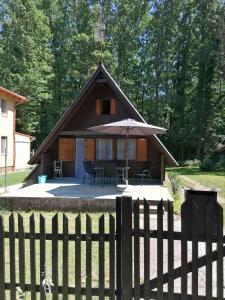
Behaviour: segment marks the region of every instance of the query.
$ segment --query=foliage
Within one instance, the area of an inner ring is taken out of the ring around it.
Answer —
[[[96,28],[99,17],[99,1],[35,0],[3,0],[0,5],[0,67],[1,85],[28,97],[29,104],[18,106],[18,129],[36,136],[36,148],[46,136],[65,110],[77,96],[97,66],[99,60],[103,60],[105,65],[132,102],[143,115],[147,122],[169,128],[168,133],[162,140],[177,159],[181,161],[205,158],[220,143],[225,140],[225,38],[225,5],[223,1],[215,0],[208,1],[200,0],[187,1],[181,0],[150,1],[142,0],[104,1],[105,40],[102,47],[96,37]]]
[[[181,185],[180,180],[177,174],[172,172],[171,171],[168,175],[169,178],[171,183],[171,186],[173,194],[175,194],[179,192],[181,188]]]
[[[215,161],[214,163],[211,159],[207,158],[208,159],[203,160],[200,165],[200,169],[203,171],[212,171],[216,169],[215,166]]]

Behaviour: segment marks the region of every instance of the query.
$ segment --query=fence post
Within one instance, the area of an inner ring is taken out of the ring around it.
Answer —
[[[121,300],[121,299],[125,300],[132,299],[132,197],[116,197],[116,237],[117,267],[117,300]]]
[[[182,224],[183,222],[185,229],[186,227],[186,236],[187,240],[192,240],[192,227],[194,220],[194,207],[195,205],[198,209],[198,217],[197,215],[198,223],[198,241],[205,241],[206,239],[206,224],[207,208],[209,204],[213,202],[215,205],[217,202],[217,192],[214,190],[202,190],[189,189],[185,190],[185,201],[182,205],[182,209],[184,212],[184,216],[182,219]],[[211,227],[212,225],[212,233],[215,235],[217,231],[216,225],[212,222]]]

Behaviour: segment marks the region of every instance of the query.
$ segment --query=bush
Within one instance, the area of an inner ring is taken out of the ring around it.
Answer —
[[[222,159],[216,163],[216,170],[219,170],[224,171],[225,169],[225,159]]]
[[[206,159],[202,161],[200,165],[200,170],[205,171],[212,171],[216,169],[216,165],[215,162],[210,159]]]
[[[174,195],[177,193],[178,193],[181,188],[181,183],[179,178],[177,174],[172,172],[168,174],[169,179],[171,183],[171,188]]]

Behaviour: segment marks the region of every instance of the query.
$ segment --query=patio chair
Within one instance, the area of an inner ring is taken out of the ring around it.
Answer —
[[[59,178],[57,179],[59,179],[63,177],[62,166],[62,161],[53,161],[53,174],[55,179]]]
[[[149,166],[144,165],[143,167],[136,167],[132,170],[133,172],[133,179],[138,178],[136,179],[141,179],[141,185],[143,185],[144,179],[151,179],[151,165]]]
[[[95,181],[95,172],[93,162],[90,160],[86,161],[83,161],[83,162],[85,173],[83,181],[83,185],[88,177],[89,178],[92,185]]]

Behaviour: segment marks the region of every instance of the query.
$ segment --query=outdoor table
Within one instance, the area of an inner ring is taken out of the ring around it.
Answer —
[[[122,177],[122,180],[125,181],[126,169],[128,169],[129,171],[130,167],[115,167],[115,176],[117,180],[117,186],[118,184],[118,178],[121,177]]]
[[[100,167],[100,166],[98,167],[94,167],[95,177],[96,178],[97,178],[103,186],[104,183],[104,167]]]

